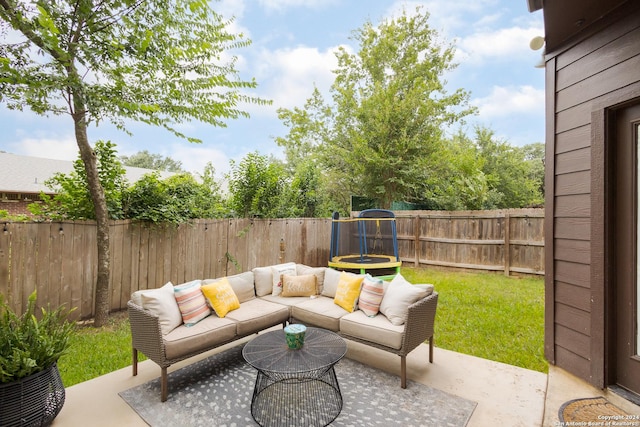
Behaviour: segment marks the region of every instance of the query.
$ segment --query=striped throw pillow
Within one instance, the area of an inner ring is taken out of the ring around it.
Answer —
[[[207,304],[204,296],[201,290],[201,280],[195,280],[174,287],[174,292],[185,326],[192,326],[201,320],[207,317],[211,312]]]
[[[358,307],[369,317],[373,317],[378,314],[380,306],[384,293],[384,284],[383,280],[375,278],[366,273],[365,278],[364,277],[358,303]]]

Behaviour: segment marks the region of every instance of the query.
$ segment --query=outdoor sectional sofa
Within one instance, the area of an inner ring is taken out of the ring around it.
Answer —
[[[175,286],[169,283],[159,289],[136,291],[128,303],[128,307],[132,336],[132,356],[133,376],[137,375],[138,351],[142,353],[161,367],[161,400],[166,401],[168,394],[167,370],[172,364],[280,324],[297,323],[323,328],[336,332],[345,338],[399,355],[401,359],[401,387],[406,389],[406,355],[422,343],[429,340],[429,362],[433,363],[433,346],[434,324],[438,295],[431,285],[410,285],[400,274],[388,282],[322,267],[314,268],[299,264],[288,263],[256,268],[250,271],[218,279],[198,280]]]

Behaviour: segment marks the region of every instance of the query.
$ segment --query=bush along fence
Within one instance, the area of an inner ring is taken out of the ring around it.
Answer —
[[[326,266],[329,258],[331,223],[329,218],[305,218],[301,219],[240,219],[200,220],[178,226],[151,225],[127,220],[111,222],[111,311],[124,310],[131,293],[139,289],[157,288],[169,281],[176,284],[196,279],[214,278],[250,270],[255,267],[290,261],[316,266]],[[454,212],[396,211],[400,258],[405,265],[449,267],[535,274],[544,274],[543,210],[526,210]],[[50,223],[0,223],[0,291],[14,311],[21,312],[30,294],[37,289],[40,303],[79,308],[73,313],[80,318],[90,318],[93,314],[97,258],[95,222],[90,221],[70,221]]]

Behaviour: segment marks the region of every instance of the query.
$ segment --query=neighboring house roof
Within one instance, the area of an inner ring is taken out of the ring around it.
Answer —
[[[0,152],[0,192],[38,193],[43,192],[51,194],[55,193],[45,185],[45,181],[57,173],[69,174],[73,169],[73,162],[69,161],[18,155]],[[132,183],[137,181],[145,174],[154,172],[154,170],[135,167],[131,167],[125,166],[127,182]],[[160,171],[160,178],[166,178],[175,174],[172,172]]]

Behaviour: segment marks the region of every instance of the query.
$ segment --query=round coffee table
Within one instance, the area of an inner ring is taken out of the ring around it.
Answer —
[[[335,333],[324,329],[309,327],[306,331],[303,348],[296,350],[289,349],[286,343],[284,331],[278,330],[261,334],[244,346],[243,353],[244,360],[258,370],[251,406],[251,412],[255,421],[262,426],[309,426],[328,425],[340,414],[343,402],[334,366],[346,353],[347,347],[345,341]]]

